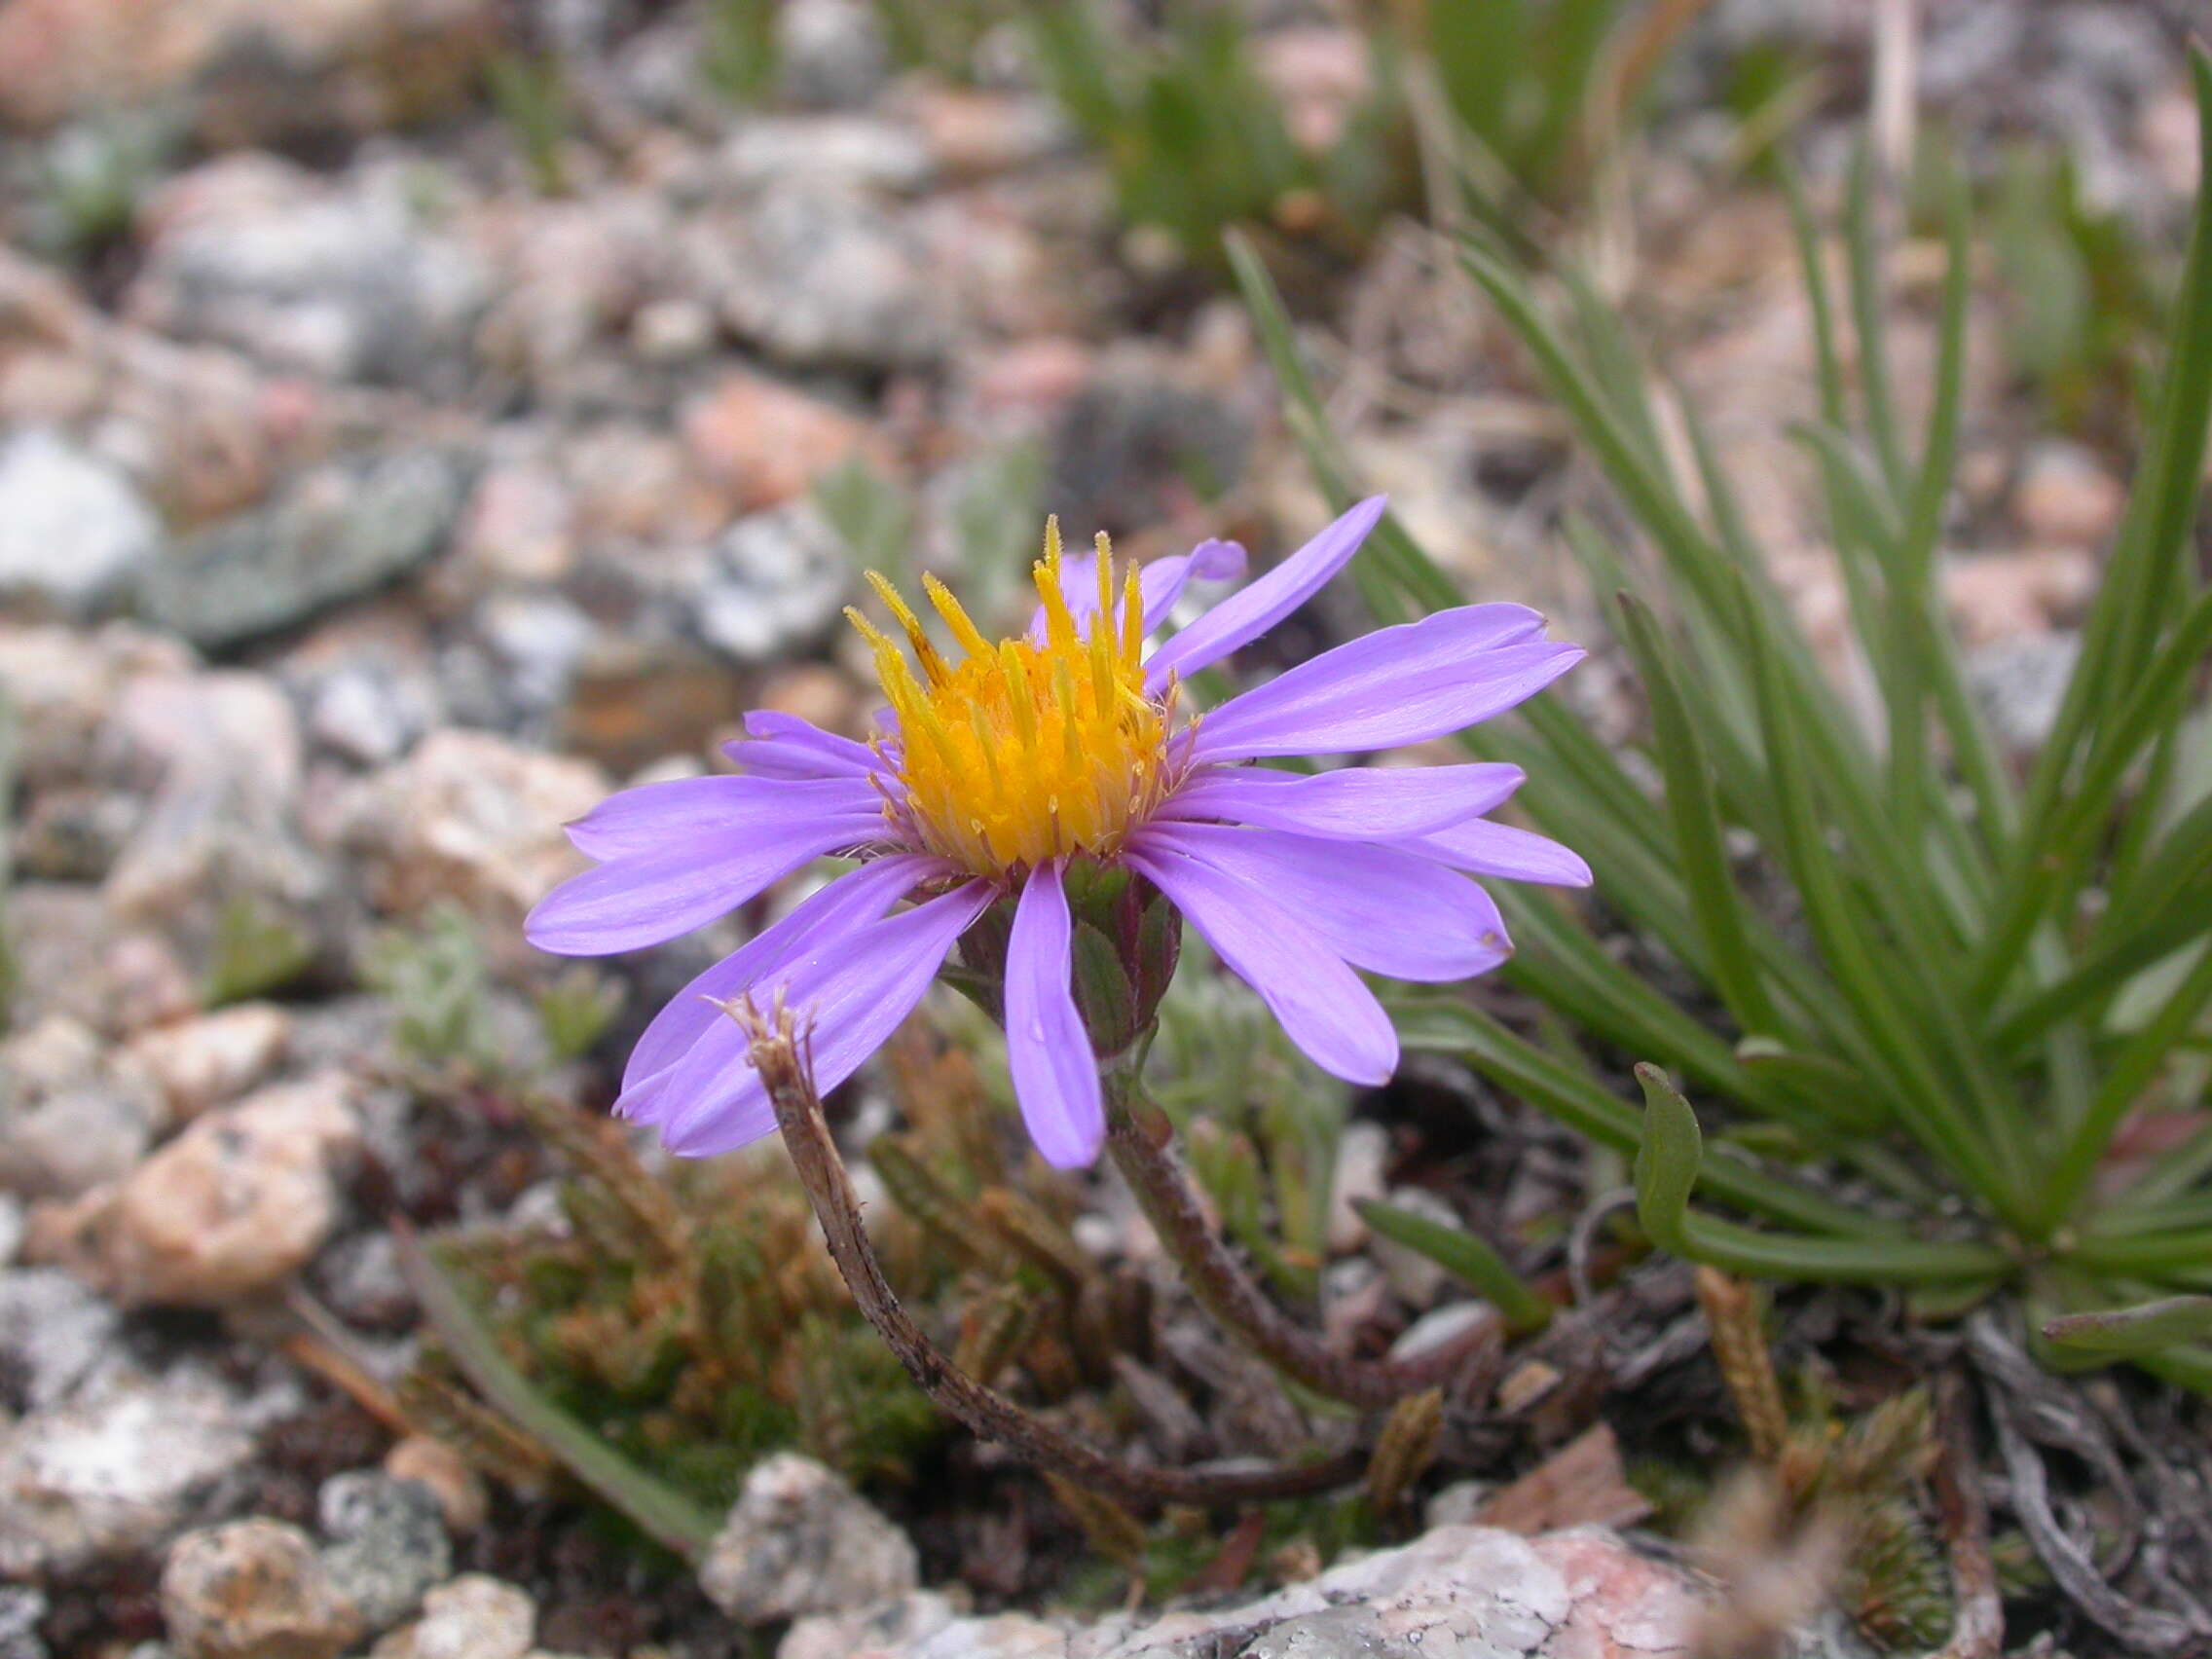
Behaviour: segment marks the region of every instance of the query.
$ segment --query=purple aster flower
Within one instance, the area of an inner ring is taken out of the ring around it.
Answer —
[[[1354,769],[1301,775],[1249,764],[1264,757],[1377,752],[1442,736],[1507,711],[1553,682],[1584,653],[1543,638],[1543,618],[1510,603],[1460,607],[1346,643],[1194,719],[1182,713],[1177,686],[1286,618],[1345,566],[1383,512],[1380,497],[1355,506],[1274,570],[1223,600],[1148,653],[1144,645],[1192,579],[1240,575],[1243,550],[1219,540],[1124,573],[1117,594],[1110,550],[1063,559],[1054,526],[1036,572],[1042,607],[1024,638],[991,643],[934,577],[924,586],[963,654],[945,656],[888,582],[870,577],[905,634],[905,647],[849,611],[872,645],[889,708],[872,744],[844,739],[789,716],[756,713],[727,752],[744,772],[650,785],[617,793],[569,828],[574,845],[600,863],[540,902],[526,926],[538,947],[577,956],[627,951],[673,939],[722,915],[825,854],[861,861],[682,990],[648,1025],[628,1061],[616,1112],[655,1125],[672,1152],[707,1157],[764,1137],[776,1124],[741,1031],[717,1004],[781,997],[812,1022],[815,1077],[825,1090],[848,1078],[910,1013],[953,953],[998,992],[1014,1089],[1032,1138],[1054,1165],[1088,1164],[1104,1136],[1100,1065],[1142,1034],[1171,974],[1178,917],[1196,927],[1318,1066],[1353,1084],[1380,1085],[1395,1070],[1399,1045],[1385,1013],[1355,969],[1411,980],[1456,981],[1494,968],[1511,950],[1496,905],[1466,873],[1587,885],[1587,866],[1558,843],[1485,819],[1523,780],[1509,764]],[[1113,995],[1101,994],[1076,935],[1095,925],[1121,965]]]

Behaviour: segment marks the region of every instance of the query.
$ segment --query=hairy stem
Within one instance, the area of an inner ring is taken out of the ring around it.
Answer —
[[[1161,1469],[1135,1465],[1107,1456],[1074,1439],[963,1372],[916,1325],[888,1283],[866,1232],[850,1176],[828,1130],[820,1100],[787,1014],[771,1029],[745,1010],[733,1010],[753,1035],[751,1054],[771,1098],[785,1144],[823,1229],[830,1253],[860,1309],[918,1384],[939,1407],[982,1438],[996,1442],[1042,1470],[1139,1505],[1173,1503],[1201,1506],[1307,1495],[1358,1480],[1367,1457],[1355,1448],[1305,1464],[1215,1469]]]
[[[1455,1382],[1481,1355],[1494,1352],[1502,1333],[1494,1316],[1450,1346],[1418,1360],[1363,1360],[1335,1352],[1272,1303],[1209,1224],[1201,1199],[1171,1146],[1171,1129],[1160,1109],[1141,1099],[1125,1075],[1108,1076],[1108,1149],[1162,1245],[1180,1267],[1196,1298],[1210,1314],[1289,1378],[1320,1394],[1362,1408],[1384,1409],[1409,1396]]]

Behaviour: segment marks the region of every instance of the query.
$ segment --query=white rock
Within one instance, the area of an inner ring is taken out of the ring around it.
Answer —
[[[868,116],[769,116],[750,119],[739,126],[721,149],[718,164],[723,174],[741,190],[761,191],[800,177],[822,183],[909,194],[928,184],[933,170],[932,158],[920,134],[909,128]]]
[[[487,1575],[469,1573],[428,1593],[421,1618],[382,1639],[373,1649],[373,1659],[522,1659],[532,1648],[536,1616],[535,1604],[525,1591]]]
[[[405,177],[397,172],[348,174],[343,188],[265,154],[245,153],[220,158],[169,182],[144,215],[152,231],[142,270],[125,302],[133,318],[171,336],[233,346],[275,367],[339,380],[450,380],[462,365],[468,329],[487,295],[487,277],[469,249],[433,228],[407,201]]]
[[[246,1462],[254,1451],[253,1423],[244,1404],[206,1370],[181,1365],[155,1379],[125,1369],[107,1371],[79,1397],[58,1408],[31,1413],[0,1436],[0,1577],[32,1578],[135,1553],[156,1542],[181,1523],[191,1494]]]
[[[234,1098],[265,1077],[283,1056],[293,1024],[290,1014],[271,1004],[244,1004],[139,1034],[127,1051],[153,1078],[175,1120],[187,1120]]]
[[[1384,1125],[1361,1119],[1346,1124],[1340,1136],[1326,1226],[1326,1241],[1332,1252],[1342,1253],[1356,1249],[1368,1238],[1369,1229],[1354,1207],[1355,1202],[1383,1198],[1390,1140]]]
[[[66,1272],[54,1269],[36,1268],[0,1272],[0,1364],[18,1383],[29,1408],[39,1412],[61,1404],[107,1359],[119,1326],[118,1311]]]
[[[697,1570],[701,1586],[719,1607],[743,1623],[758,1623],[876,1605],[913,1591],[918,1581],[918,1557],[909,1538],[820,1462],[793,1453],[765,1458],[748,1474],[738,1500]]]
[[[1223,1651],[1259,1659],[1331,1659],[1338,1655],[1481,1655],[1481,1659],[1634,1653],[1640,1659],[1683,1658],[1701,1594],[1679,1569],[1642,1557],[1610,1532],[1591,1528],[1529,1538],[1493,1529],[1448,1525],[1401,1548],[1376,1552],[1256,1602],[1148,1616],[1119,1614],[1083,1628],[1017,1615],[946,1619],[940,1599],[917,1595],[891,1608],[798,1620],[780,1645],[778,1659],[1135,1659]]]
[[[84,615],[120,591],[157,555],[163,527],[125,474],[50,430],[31,428],[0,444],[0,594],[29,595],[68,615]]]
[[[559,828],[595,805],[610,788],[605,775],[590,763],[527,748],[486,733],[448,728],[431,734],[400,763],[356,784],[340,806],[339,839],[361,860],[363,884],[373,903],[387,912],[413,913],[441,899],[452,899],[485,921],[489,933],[512,937],[520,952],[520,922],[526,911],[557,882],[582,866]]]

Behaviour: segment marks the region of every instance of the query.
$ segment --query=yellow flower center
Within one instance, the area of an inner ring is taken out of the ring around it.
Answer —
[[[1155,809],[1170,788],[1168,742],[1174,689],[1158,700],[1146,696],[1139,660],[1144,627],[1136,568],[1126,569],[1118,616],[1109,542],[1098,536],[1098,609],[1086,640],[1061,591],[1061,543],[1055,520],[1048,523],[1044,557],[1033,569],[1046,618],[1045,640],[986,641],[942,583],[925,573],[924,590],[966,655],[949,663],[927,637],[917,616],[886,579],[871,571],[868,579],[902,626],[920,674],[895,641],[848,608],[847,616],[872,645],[881,685],[898,718],[903,796],[887,801],[886,815],[922,845],[977,875],[994,878],[1078,852],[1104,859]]]

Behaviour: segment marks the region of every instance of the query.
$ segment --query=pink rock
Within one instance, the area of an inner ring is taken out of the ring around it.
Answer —
[[[866,454],[878,467],[890,463],[884,448],[860,419],[775,380],[739,371],[726,376],[712,392],[683,412],[681,428],[690,461],[701,476],[727,493],[737,513],[754,512],[795,498],[855,452]]]
[[[128,1175],[65,1206],[47,1206],[34,1214],[27,1246],[32,1257],[63,1265],[124,1306],[217,1307],[267,1293],[307,1263],[328,1235],[340,1207],[331,1165],[359,1144],[351,1078],[336,1070],[266,1089],[234,1106],[210,1111]]]

